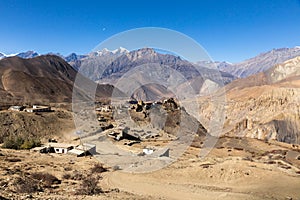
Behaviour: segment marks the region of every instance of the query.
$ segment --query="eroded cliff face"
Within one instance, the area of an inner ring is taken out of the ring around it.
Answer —
[[[221,119],[221,115],[219,116],[215,114],[224,107],[225,117],[223,129],[219,135],[223,135],[245,137],[255,138],[263,140],[277,140],[283,142],[300,144],[300,57],[296,57],[279,64],[278,64],[264,72],[243,79],[239,79],[229,84],[220,90],[211,97],[200,98],[200,110],[201,122],[205,127],[209,127],[213,116]],[[219,102],[213,99],[223,99],[227,99]]]
[[[257,138],[263,140],[268,140],[272,139],[284,142],[300,144],[300,88],[294,88],[282,87],[281,85],[271,86],[264,86],[248,88],[238,91],[230,92],[226,94],[227,100],[224,102],[216,103],[212,103],[210,99],[200,99],[200,113],[202,121],[201,122],[206,128],[208,127],[211,119],[217,109],[225,108],[225,118],[223,130],[221,131],[221,135]]]

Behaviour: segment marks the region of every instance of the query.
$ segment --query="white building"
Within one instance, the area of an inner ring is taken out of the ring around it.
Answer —
[[[144,147],[143,152],[145,155],[149,155],[153,153],[154,151],[154,150],[149,148],[145,148]]]
[[[75,147],[71,144],[61,143],[47,143],[49,144],[45,145],[46,146],[50,149],[53,149],[49,151],[52,152],[50,151],[54,151],[55,153],[64,154],[69,153],[67,152],[71,150]]]
[[[16,111],[21,111],[26,107],[22,106],[12,106],[7,110]]]
[[[49,106],[43,106],[33,105],[33,107],[31,108],[27,108],[23,111],[30,112],[49,112],[51,111],[51,107]]]
[[[73,149],[67,152],[70,154],[76,155],[77,157],[89,155],[92,155],[96,153],[96,145],[84,143],[85,144],[79,145]]]

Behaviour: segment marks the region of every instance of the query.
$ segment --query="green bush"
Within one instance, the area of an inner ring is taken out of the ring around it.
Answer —
[[[31,139],[25,140],[21,146],[20,145],[20,149],[30,149],[41,145],[41,143],[39,139],[35,139],[33,138]]]
[[[10,136],[6,138],[5,137],[3,144],[3,146],[2,147],[10,149],[20,149],[21,145],[25,142],[24,141],[22,137],[14,136]]]
[[[41,145],[41,143],[39,139],[37,138],[31,138],[23,139],[26,137],[18,136],[11,136],[10,134],[10,136],[4,139],[3,146],[2,146],[3,148],[14,149],[18,150],[19,149],[30,149]]]

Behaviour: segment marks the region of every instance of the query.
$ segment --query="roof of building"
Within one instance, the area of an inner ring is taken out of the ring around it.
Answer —
[[[79,155],[83,154],[85,151],[77,149],[73,149],[67,152],[71,154]]]
[[[64,143],[47,143],[45,146],[57,148],[67,148],[75,146],[76,145]]]
[[[50,106],[40,105],[33,105],[33,107],[38,108],[50,108]]]
[[[42,150],[46,148],[47,147],[44,146],[40,147],[36,147],[29,150],[33,151],[38,151]]]
[[[87,151],[95,147],[96,147],[96,145],[85,143],[81,145],[78,145],[76,148],[76,149],[83,150]]]
[[[25,107],[23,106],[12,106],[9,108],[14,108],[19,109]]]

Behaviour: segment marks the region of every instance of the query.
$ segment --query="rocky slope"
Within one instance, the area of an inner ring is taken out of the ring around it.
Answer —
[[[248,77],[244,79],[239,79],[225,86],[225,94],[228,101],[219,103],[217,106],[225,106],[226,112],[226,118],[222,134],[234,136],[243,136],[267,140],[271,139],[275,139],[279,141],[290,143],[300,143],[300,138],[299,129],[300,125],[299,121],[300,117],[300,83],[299,79],[300,65],[300,56],[280,64],[276,65],[265,72]],[[200,113],[207,120],[204,124],[208,124],[212,113],[215,108],[211,103],[209,98],[201,98],[202,106]],[[221,91],[217,94],[221,96]]]
[[[92,52],[87,55],[83,56],[78,56],[77,54],[77,58],[70,61],[68,61],[74,68],[84,75],[90,79],[95,81],[100,79],[104,69],[105,69],[107,65],[111,64],[115,59],[122,55],[124,55],[129,52],[129,51],[121,47],[120,48],[112,51],[107,50],[109,49],[104,49],[100,51],[98,51]]]
[[[141,91],[147,91],[151,94],[165,93],[170,94],[175,92],[171,90],[172,86],[182,91],[176,91],[179,93],[187,90],[187,85],[193,88],[195,93],[199,94],[199,91],[206,92],[207,89],[201,89],[205,80],[211,80],[205,85],[214,85],[210,88],[217,88],[232,81],[235,77],[227,73],[218,71],[211,68],[196,65],[173,55],[157,53],[153,48],[144,48],[129,52],[121,49],[111,52],[104,50],[100,52],[95,52],[80,60],[80,65],[79,72],[93,80],[102,83],[114,84],[117,88],[126,84],[121,81],[134,82],[142,87],[137,94],[131,93],[127,96],[151,96],[150,99],[156,97],[156,95],[141,94]],[[154,83],[152,84],[147,84],[152,87],[145,89],[145,83]],[[161,94],[157,99],[164,97]],[[161,90],[162,88],[166,88],[166,90]]]
[[[2,143],[6,138],[20,136],[28,138],[32,137],[46,140],[53,138],[63,140],[65,136],[71,132],[75,129],[73,120],[72,113],[64,110],[55,110],[55,112],[41,113],[38,115],[31,113],[22,112],[0,111],[0,124],[1,122],[0,131],[0,143]]]

